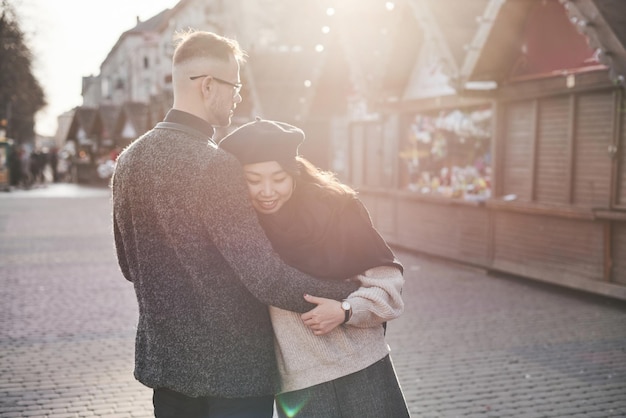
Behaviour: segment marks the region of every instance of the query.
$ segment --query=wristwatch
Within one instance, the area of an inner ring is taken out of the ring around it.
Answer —
[[[347,300],[343,300],[341,304],[341,307],[344,311],[345,315],[344,323],[348,322],[352,315],[352,308],[350,304]]]

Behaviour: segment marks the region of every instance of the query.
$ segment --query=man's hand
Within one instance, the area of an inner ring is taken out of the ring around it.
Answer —
[[[305,300],[318,306],[315,308],[301,315],[301,318],[306,326],[307,326],[312,330],[315,335],[325,335],[344,322],[345,314],[341,306],[341,302],[333,299],[329,299],[308,295],[304,295]]]

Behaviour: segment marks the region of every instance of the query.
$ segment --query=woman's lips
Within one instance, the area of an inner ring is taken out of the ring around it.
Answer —
[[[272,200],[270,201],[257,201],[260,207],[261,207],[264,209],[272,209],[276,206],[277,202],[277,200]]]

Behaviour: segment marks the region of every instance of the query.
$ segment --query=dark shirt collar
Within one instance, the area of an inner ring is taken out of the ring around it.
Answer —
[[[181,124],[189,127],[196,130],[212,139],[215,132],[213,126],[204,120],[196,116],[186,112],[180,110],[174,109],[170,109],[164,119],[165,122],[169,122]]]

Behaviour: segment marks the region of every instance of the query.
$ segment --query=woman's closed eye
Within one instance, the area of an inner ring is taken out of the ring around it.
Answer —
[[[283,183],[288,180],[289,176],[282,176],[278,178],[272,178],[270,182],[278,184]],[[248,184],[253,186],[261,184],[262,180],[258,179],[247,178],[246,180]]]

